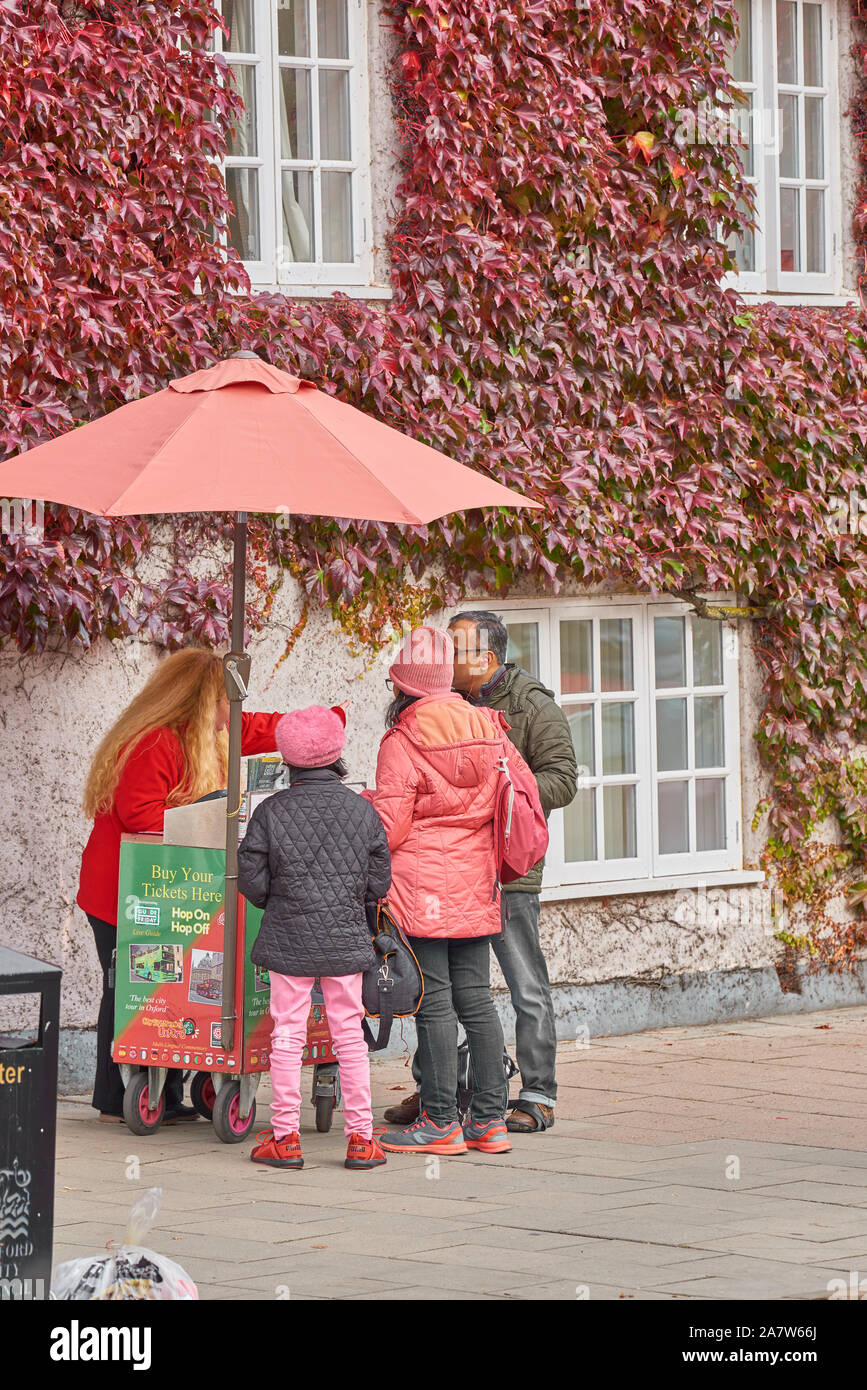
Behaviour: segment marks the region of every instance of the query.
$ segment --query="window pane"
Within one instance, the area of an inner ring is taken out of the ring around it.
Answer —
[[[781,117],[781,140],[779,162],[780,176],[786,178],[798,178],[800,167],[798,141],[798,97],[790,94],[781,94],[779,98]]]
[[[693,681],[696,686],[719,685],[723,684],[722,663],[722,624],[710,619],[694,618],[692,631],[693,641]]]
[[[280,71],[281,118],[281,159],[309,159],[313,158],[311,126],[310,71],[304,68],[282,67]]]
[[[563,706],[569,724],[575,754],[579,769],[579,775],[588,776],[595,776],[596,772],[594,723],[593,718],[593,706],[589,704],[579,705]]]
[[[346,0],[317,0],[318,22],[318,52],[320,58],[344,59],[349,57],[347,13]]]
[[[724,779],[697,779],[696,784],[696,831],[698,851],[725,849],[725,834]]]
[[[737,82],[752,82],[752,53],[751,8],[752,0],[735,0],[734,8],[737,16],[739,37],[731,66],[732,74]]]
[[[565,858],[567,862],[584,862],[597,859],[596,837],[595,790],[585,789],[578,792],[572,803],[564,810],[564,826]]]
[[[309,262],[313,260],[313,174],[307,171],[284,171],[281,178],[283,245],[283,259],[284,263]]]
[[[345,263],[353,260],[353,240],[351,194],[351,177],[350,173],[323,172],[321,176],[323,255],[324,262]]]
[[[799,196],[798,189],[780,187],[780,220],[781,228],[780,271],[785,272],[797,272],[801,271]]]
[[[319,75],[320,156],[326,160],[349,160],[351,155],[349,100],[349,74],[346,70],[320,69]]]
[[[823,86],[822,29],[821,22],[821,5],[807,2],[803,7],[804,78],[804,85],[809,86]]]
[[[739,271],[755,271],[755,236],[753,230],[746,227],[743,232],[730,235],[727,244],[735,260]],[[751,214],[743,200],[739,204],[739,210],[744,219],[748,218]]]
[[[540,672],[539,649],[539,623],[515,623],[509,622],[507,626],[508,636],[507,661],[513,662],[539,680]]]
[[[805,174],[808,179],[824,179],[824,98],[805,97]]]
[[[592,623],[589,619],[579,621],[564,621],[560,623],[561,673],[561,689],[563,694],[583,693],[593,689],[592,638]]]
[[[601,712],[602,732],[602,771],[605,776],[635,773],[634,722],[634,705],[629,702],[603,703]]]
[[[737,108],[737,124],[732,134],[732,138],[737,138],[737,149],[743,162],[745,174],[751,178],[755,175],[755,138],[756,134],[754,104],[751,96],[748,106]]]
[[[659,848],[661,854],[684,853],[689,849],[688,831],[688,783],[684,781],[658,783],[658,792]]]
[[[658,700],[656,706],[657,738],[657,767],[659,771],[678,771],[688,767],[687,737],[687,702],[685,698]]]
[[[602,619],[600,623],[600,651],[601,691],[633,690],[632,631],[632,622],[628,619]]]
[[[606,786],[603,790],[605,860],[635,858],[637,853],[636,841],[635,785],[628,786]]]
[[[807,271],[814,273],[824,273],[826,269],[825,230],[825,192],[820,189],[806,189],[807,241]]]
[[[228,155],[244,157],[257,155],[255,68],[251,65],[242,65],[236,64],[231,67],[232,84],[244,102],[244,111],[235,116],[233,124],[229,132]]]
[[[697,697],[694,702],[695,738],[695,766],[700,768],[725,766],[724,739],[724,706],[723,697]]]
[[[258,174],[256,170],[229,167],[226,171],[227,192],[234,205],[234,213],[229,217],[228,228],[229,241],[243,261],[257,261],[261,259],[260,244],[258,196]]]
[[[229,30],[229,39],[223,38],[223,52],[256,53],[253,12],[253,0],[223,0],[222,11],[224,22]]]
[[[657,688],[683,687],[686,683],[685,642],[684,618],[654,618],[655,662],[656,684]]]
[[[796,84],[798,80],[797,73],[797,6],[794,0],[777,0],[776,9],[777,39],[777,79],[781,84]]]
[[[306,57],[310,53],[307,11],[307,0],[278,0],[278,51],[280,55]]]

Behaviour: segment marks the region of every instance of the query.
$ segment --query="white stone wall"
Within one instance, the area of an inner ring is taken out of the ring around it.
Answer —
[[[846,0],[838,0],[835,30],[837,37],[837,72],[839,87],[840,139],[840,184],[842,220],[842,293],[853,298],[858,298],[858,278],[864,269],[856,240],[853,218],[858,183],[863,176],[859,172],[859,139],[849,112],[850,105],[864,79],[852,54],[855,32],[851,4]]]
[[[99,997],[99,971],[87,921],[75,904],[80,856],[89,828],[80,809],[81,790],[92,753],[102,734],[153,669],[160,653],[149,643],[128,641],[103,645],[87,655],[55,651],[39,657],[18,655],[10,646],[0,650],[0,723],[6,796],[0,914],[0,942],[64,966],[63,1024],[84,1029],[94,1025]],[[766,966],[778,956],[765,889],[739,889],[716,893],[672,892],[547,904],[543,911],[543,934],[553,982],[564,985],[654,979],[683,973]],[[348,709],[347,759],[351,778],[371,781],[389,695],[384,684],[390,657],[386,651],[375,659],[350,655],[345,637],[327,613],[314,608],[292,653],[275,669],[303,604],[298,586],[288,577],[276,601],[269,629],[252,640],[253,669],[248,710],[282,710],[310,703],[344,703]],[[767,786],[751,736],[756,720],[759,677],[742,637],[742,768],[745,828]],[[762,837],[747,830],[745,866],[757,864]]]

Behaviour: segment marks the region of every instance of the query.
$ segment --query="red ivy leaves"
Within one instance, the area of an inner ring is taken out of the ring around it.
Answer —
[[[862,480],[867,391],[862,317],[851,310],[750,310],[719,283],[730,262],[719,240],[743,222],[744,173],[732,147],[683,141],[685,118],[729,81],[723,55],[735,27],[730,0],[517,0],[485,6],[474,0],[391,0],[399,47],[393,88],[405,170],[392,242],[395,297],[384,311],[344,298],[303,303],[247,293],[243,269],[210,238],[229,206],[215,166],[237,104],[204,47],[217,18],[202,0],[171,7],[115,3],[103,29],[70,34],[50,0],[0,7],[1,203],[0,447],[10,451],[97,414],[240,346],[257,347],[277,363],[546,503],[542,515],[452,515],[424,530],[295,517],[288,532],[255,518],[252,623],[263,621],[272,600],[262,569],[269,557],[288,561],[314,603],[372,605],[384,621],[406,578],[440,561],[430,601],[452,604],[470,584],[502,590],[528,574],[555,593],[567,578],[647,592],[741,591],[765,611],[759,638],[767,704],[760,737],[778,779],[777,830],[789,840],[804,833],[818,776],[865,735],[867,660],[860,612],[867,595],[864,537],[835,533],[828,512]],[[53,624],[78,643],[144,628],[165,643],[226,637],[227,580],[193,580],[188,555],[202,524],[187,520],[178,529],[173,574],[159,593],[129,586],[134,553],[149,543],[144,523],[110,525],[58,510],[46,546],[24,558],[16,546],[0,548],[0,634],[38,650]],[[204,527],[213,539],[226,531],[220,518]],[[857,222],[867,235],[867,196]]]

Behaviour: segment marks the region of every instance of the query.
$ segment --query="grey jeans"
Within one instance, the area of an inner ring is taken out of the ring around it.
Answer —
[[[424,976],[424,994],[417,1018],[418,1046],[412,1069],[420,1081],[421,1105],[436,1125],[447,1126],[457,1118],[456,1097],[458,1074],[458,1020],[463,1025],[468,1041],[473,1078],[471,1118],[481,1124],[503,1119],[508,1092],[503,1065],[504,1042],[501,1023],[493,1003],[490,985],[490,939],[437,939],[409,938]]]
[[[521,1074],[520,1098],[554,1107],[557,1091],[555,1076],[556,1060],[556,1027],[552,997],[546,962],[541,946],[539,929],[540,899],[538,894],[506,890],[509,914],[502,935],[492,939],[492,946],[509,989],[516,1016],[516,1061]]]

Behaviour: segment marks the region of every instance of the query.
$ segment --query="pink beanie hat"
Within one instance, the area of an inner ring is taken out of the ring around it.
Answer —
[[[327,708],[316,705],[283,715],[275,728],[275,739],[278,751],[287,765],[303,768],[325,767],[336,761],[344,748],[346,714],[340,707]]]
[[[413,630],[401,645],[395,661],[390,668],[389,675],[398,689],[409,695],[419,697],[449,693],[452,687],[454,660],[454,641],[449,631],[424,624]]]

